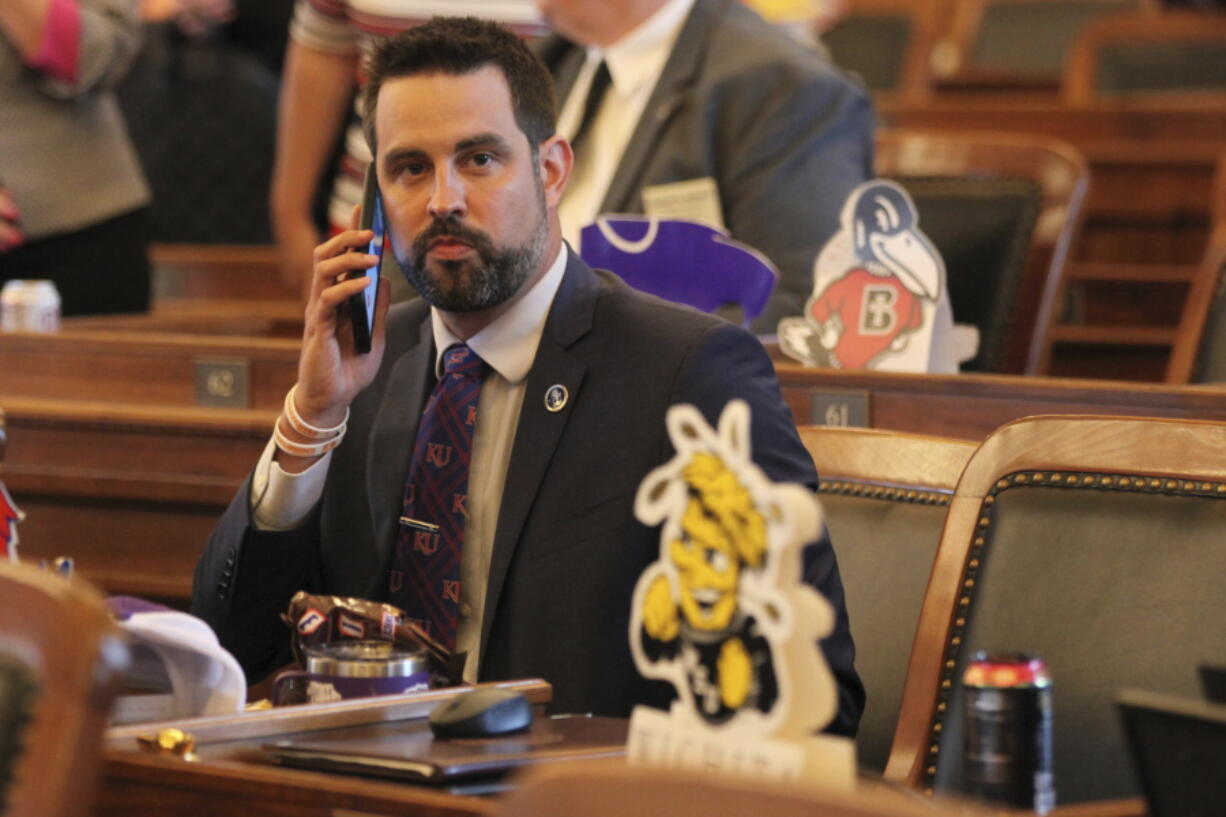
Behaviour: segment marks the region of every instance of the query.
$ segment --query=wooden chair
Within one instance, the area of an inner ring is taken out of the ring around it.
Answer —
[[[9,682],[7,691],[16,691],[21,701],[5,700],[0,705],[8,720],[21,711],[9,741],[0,736],[0,742],[16,750],[4,758],[10,777],[0,808],[7,817],[64,817],[91,814],[100,766],[102,736],[121,672],[127,661],[127,650],[99,595],[79,579],[70,584],[58,576],[24,564],[0,563],[0,652]]]
[[[1173,346],[1165,380],[1172,384],[1226,382],[1226,221],[1218,224],[1211,237],[1203,259],[1192,282]]]
[[[877,772],[884,770],[895,728],[907,662],[924,593],[949,501],[961,471],[976,446],[973,442],[897,432],[827,426],[801,426],[800,437],[814,459],[820,477],[819,492],[840,569],[852,633],[857,648],[856,667],[868,695],[857,738],[859,766]]]
[[[844,14],[828,29],[820,34],[821,40],[836,64],[857,74],[876,98],[903,101],[923,101],[931,95],[931,64],[932,50],[939,36],[944,3],[932,1],[918,2],[911,0],[848,0]]]
[[[938,47],[936,68],[938,81],[943,88],[994,90],[1034,90],[1055,91],[1058,87],[1066,55],[1082,26],[1104,15],[1148,12],[1157,4],[1151,0],[962,0],[956,5],[948,37]]]
[[[1226,595],[1221,591],[1226,562],[1221,533],[1226,527],[1226,424],[1152,419],[1048,416],[1019,419],[990,435],[968,462],[953,498],[925,598],[886,777],[927,789],[960,789],[963,699],[960,681],[967,660],[978,651],[1033,653],[1046,659],[1053,677],[1055,781],[1062,804],[1135,796],[1137,789],[1112,701],[1116,691],[1125,686],[1172,694],[1197,695],[1197,664],[1226,655]]]
[[[1083,28],[1072,46],[1063,77],[1063,96],[1070,104],[1081,105],[1110,100],[1139,99],[1162,100],[1177,104],[1198,100],[1221,100],[1226,92],[1226,15],[1186,11],[1138,16],[1109,17],[1093,21]]]
[[[900,129],[884,129],[877,136],[876,168],[879,175],[899,181],[915,198],[922,228],[944,256],[955,321],[976,324],[980,331],[980,352],[965,369],[1009,373],[1036,373],[1042,364],[1046,333],[1053,320],[1057,295],[1071,244],[1077,232],[1088,183],[1087,163],[1076,149],[1061,140],[1026,134]]]

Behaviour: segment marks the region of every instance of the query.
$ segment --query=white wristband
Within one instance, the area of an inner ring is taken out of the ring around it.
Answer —
[[[336,448],[342,441],[346,427],[343,423],[339,428],[339,433],[329,439],[322,442],[308,444],[296,442],[287,438],[280,428],[279,421],[274,423],[273,438],[276,447],[283,452],[292,456],[305,458],[318,457]]]
[[[284,404],[283,415],[291,428],[296,432],[306,438],[316,440],[329,440],[343,434],[350,416],[348,406],[346,409],[345,416],[341,423],[331,428],[320,428],[312,425],[303,420],[297,411],[293,398],[296,393],[297,383],[287,393]]]

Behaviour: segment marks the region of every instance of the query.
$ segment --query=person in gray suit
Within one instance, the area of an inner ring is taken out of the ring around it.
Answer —
[[[576,179],[561,206],[564,235],[573,245],[580,229],[604,213],[676,212],[669,191],[683,192],[688,203],[680,212],[715,213],[735,239],[767,255],[782,274],[769,306],[751,327],[758,334],[773,334],[781,317],[801,314],[813,285],[813,266],[820,247],[837,231],[841,206],[853,187],[873,177],[873,111],[865,91],[817,53],[766,22],[737,0],[536,0],[557,35],[539,45],[539,52],[553,74],[561,103],[560,130],[567,138],[582,130],[581,144],[576,146]],[[611,81],[598,104],[589,104],[589,88],[602,86],[600,64],[608,68]],[[675,183],[699,181],[707,186],[678,188]]]
[[[658,532],[635,521],[632,500],[642,477],[672,456],[664,415],[675,402],[695,404],[712,423],[733,397],[750,402],[754,459],[772,479],[815,486],[816,474],[780,395],[772,364],[755,338],[740,327],[632,290],[613,275],[588,269],[564,244],[556,211],[573,162],[569,144],[556,133],[547,71],[519,39],[492,22],[440,17],[381,45],[371,67],[365,118],[395,256],[422,298],[388,308],[384,281],[370,354],[356,354],[343,304],[370,283],[350,276],[375,260],[362,251],[372,233],[351,229],[318,246],[298,378],[270,447],[211,535],[196,571],[192,610],[209,622],[254,682],[287,661],[289,633],[278,617],[296,590],[388,600],[399,531],[406,484],[422,409],[435,383],[444,351],[462,341],[490,366],[480,386],[468,481],[457,609],[456,651],[467,652],[466,681],[541,676],[554,685],[553,710],[626,716],[635,703],[666,704],[670,690],[639,678],[630,655],[628,626],[634,582],[658,553]],[[820,645],[838,683],[841,704],[831,731],[854,734],[863,702],[833,549],[825,538],[806,549],[806,577],[837,609],[837,628]]]

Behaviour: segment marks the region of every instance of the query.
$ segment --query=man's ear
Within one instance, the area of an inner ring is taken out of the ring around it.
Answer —
[[[559,135],[555,134],[541,144],[539,151],[539,168],[547,207],[556,209],[566,188],[573,165],[573,152],[569,143]]]

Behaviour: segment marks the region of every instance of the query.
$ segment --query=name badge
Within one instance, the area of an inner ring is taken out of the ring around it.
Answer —
[[[725,229],[717,184],[711,176],[672,183],[648,186],[642,189],[642,198],[646,215],[653,218],[695,221],[720,229]]]

